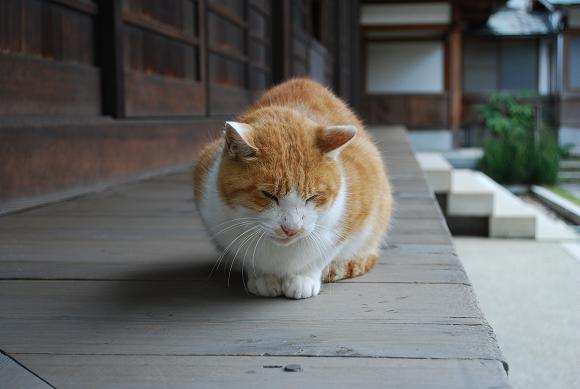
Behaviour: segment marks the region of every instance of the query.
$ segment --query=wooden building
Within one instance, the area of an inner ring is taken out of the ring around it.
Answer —
[[[200,144],[220,133],[224,121],[242,110],[272,84],[294,76],[309,76],[329,86],[351,103],[356,103],[359,81],[358,0],[204,0],[0,0],[0,213],[32,204],[79,193],[113,183],[191,163]]]
[[[450,128],[456,139],[462,124],[463,112],[463,64],[466,31],[485,25],[487,18],[505,2],[496,0],[470,1],[412,1],[404,2],[392,1],[364,0],[361,10],[361,20],[365,52],[365,75],[362,110],[365,118],[370,124],[389,123],[401,123],[414,130],[439,130],[450,139]]]
[[[568,0],[519,0],[520,8],[507,7],[504,1],[464,1],[460,0],[428,1],[364,0],[361,9],[364,55],[364,75],[361,110],[367,122],[373,124],[402,124],[426,137],[431,146],[445,150],[453,146],[480,144],[484,133],[476,106],[486,101],[490,93],[527,91],[540,111],[544,120],[555,130],[559,130],[561,144],[575,143],[580,147],[580,102],[578,91],[580,76],[580,1]]]

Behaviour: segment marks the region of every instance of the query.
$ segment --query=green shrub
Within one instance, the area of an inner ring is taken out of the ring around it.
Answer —
[[[547,129],[542,128],[537,136],[534,135],[535,119],[535,110],[529,95],[519,95],[493,94],[487,103],[479,107],[478,111],[483,117],[485,126],[489,131],[489,135],[484,144],[484,154],[479,163],[479,169],[495,180],[503,184],[554,184],[557,179],[560,157],[562,152],[555,137]]]

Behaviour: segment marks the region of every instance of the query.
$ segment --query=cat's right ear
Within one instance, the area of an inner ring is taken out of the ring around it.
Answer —
[[[332,158],[336,158],[342,149],[348,145],[354,138],[357,132],[357,128],[352,125],[336,125],[319,129],[317,136],[317,144],[322,153]]]
[[[238,159],[246,159],[254,157],[257,153],[257,149],[251,140],[251,134],[254,128],[248,124],[230,121],[225,122],[224,135],[228,154],[231,158]]]

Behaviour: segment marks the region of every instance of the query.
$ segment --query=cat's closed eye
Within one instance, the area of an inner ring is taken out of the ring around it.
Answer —
[[[270,199],[275,202],[275,203],[279,205],[279,202],[277,197],[273,194],[269,192],[265,191],[261,191],[262,194],[266,197]]]
[[[315,194],[306,199],[306,203],[308,203],[314,200],[320,196],[319,194]]]

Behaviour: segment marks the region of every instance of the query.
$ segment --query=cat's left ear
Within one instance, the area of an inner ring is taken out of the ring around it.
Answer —
[[[354,138],[357,132],[357,128],[352,125],[337,125],[323,128],[320,129],[317,135],[317,145],[323,154],[331,157],[336,158],[342,149],[348,145]]]
[[[257,149],[253,143],[251,138],[251,134],[253,131],[253,127],[248,124],[230,121],[225,122],[224,134],[228,153],[232,158],[246,159],[254,157],[257,153]]]

